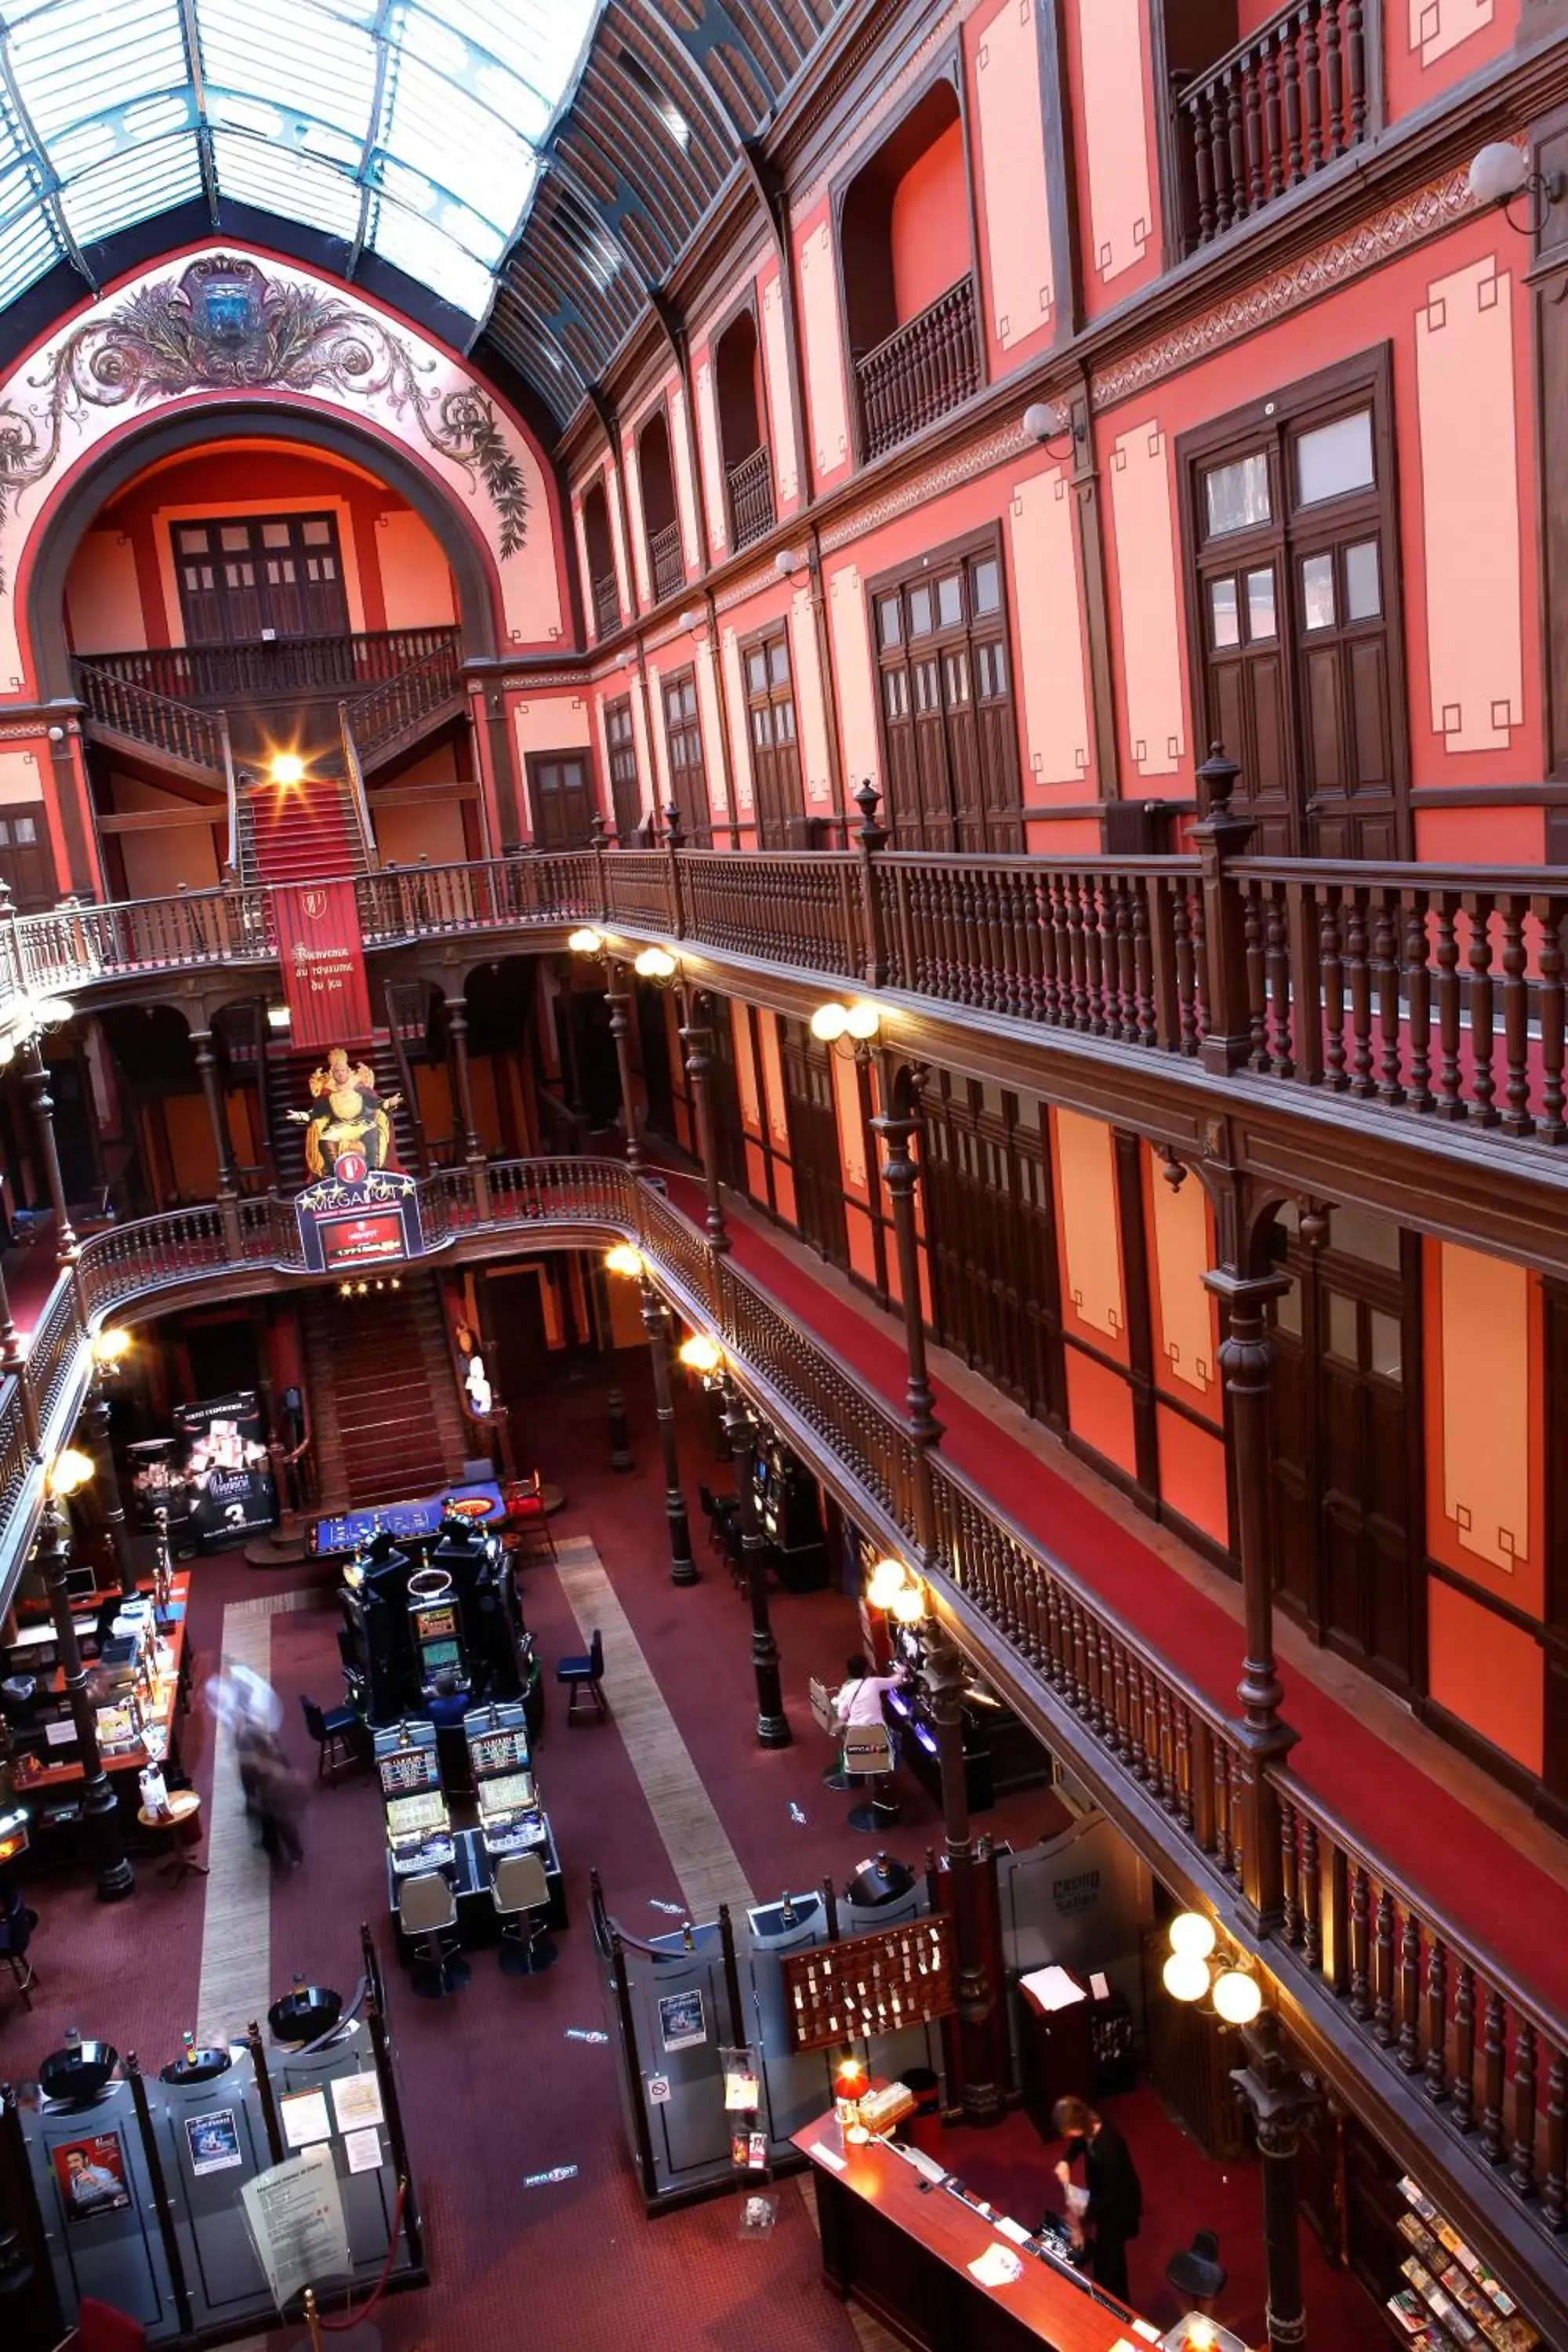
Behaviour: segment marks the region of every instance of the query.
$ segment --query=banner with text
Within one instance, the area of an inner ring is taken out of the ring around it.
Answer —
[[[279,952],[295,1046],[314,1050],[364,1041],[373,1034],[363,940],[353,879],[272,886]]]

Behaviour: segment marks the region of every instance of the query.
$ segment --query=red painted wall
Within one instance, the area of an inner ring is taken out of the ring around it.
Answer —
[[[900,324],[918,314],[971,268],[971,251],[962,124],[955,120],[927,151],[914,162],[895,190],[891,207],[890,241],[896,310]]]

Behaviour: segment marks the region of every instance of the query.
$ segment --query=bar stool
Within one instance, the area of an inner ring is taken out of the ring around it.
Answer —
[[[848,1792],[854,1785],[838,1752],[841,1736],[832,1695],[819,1678],[812,1676],[808,1685],[809,1704],[814,1721],[824,1736],[835,1744],[835,1759],[821,1773],[821,1785],[834,1792]]]
[[[159,1866],[161,1874],[170,1875],[177,1884],[191,1874],[209,1875],[209,1865],[194,1858],[193,1850],[201,1838],[201,1800],[195,1789],[170,1790],[164,1811],[153,1811],[143,1805],[138,1809],[138,1821],[148,1830],[168,1833],[169,1853]]]
[[[454,1889],[443,1872],[434,1871],[410,1874],[400,1882],[398,1900],[399,1925],[403,1934],[415,1943],[415,1961],[410,1972],[412,1988],[422,1999],[442,1999],[468,1982],[472,1970],[457,1950],[457,1906]]]
[[[866,1833],[896,1824],[901,1811],[891,1786],[894,1761],[890,1731],[884,1723],[848,1725],[844,1733],[842,1769],[847,1776],[870,1782],[870,1799],[852,1808],[847,1816],[848,1825]]]
[[[501,1857],[496,1864],[491,1889],[493,1905],[501,1924],[500,1970],[510,1976],[531,1975],[551,1967],[559,1956],[555,1942],[542,1932],[540,1916],[548,1909],[549,1891],[544,1865],[537,1854],[526,1852]]]

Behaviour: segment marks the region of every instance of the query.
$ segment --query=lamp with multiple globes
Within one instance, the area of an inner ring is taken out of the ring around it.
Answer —
[[[1178,1951],[1171,1954],[1164,1962],[1162,1974],[1165,1989],[1173,1998],[1185,2003],[1200,2002],[1207,1994],[1209,1988],[1209,1971],[1205,1961],[1197,1956]]]
[[[629,1244],[622,1243],[614,1245],[606,1251],[604,1260],[605,1268],[610,1273],[631,1278],[640,1277],[646,1272],[646,1264],[641,1253]]]
[[[867,1587],[866,1598],[871,1607],[880,1610],[889,1609],[899,1593],[903,1591],[908,1580],[908,1573],[902,1562],[889,1556],[878,1560],[873,1567]]]
[[[1192,2005],[1208,1999],[1215,2014],[1226,2024],[1242,2027],[1256,2020],[1262,2007],[1262,1989],[1242,1953],[1221,1948],[1215,1924],[1204,1914],[1184,1911],[1171,1921],[1167,1935],[1171,1949],[1161,1974],[1164,1987],[1173,1999]]]
[[[707,1378],[719,1371],[724,1361],[722,1350],[710,1336],[699,1333],[689,1337],[681,1345],[678,1352],[680,1362],[688,1369]]]
[[[891,1614],[901,1624],[911,1627],[921,1622],[926,1615],[926,1601],[923,1584],[917,1578],[896,1595],[891,1604]]]
[[[1186,1912],[1177,1916],[1170,1924],[1168,1938],[1173,1953],[1189,1956],[1205,1962],[1215,1950],[1217,1937],[1214,1923],[1205,1915],[1195,1912]]]
[[[1216,2012],[1224,2021],[1234,2026],[1245,2026],[1257,2018],[1262,2007],[1261,1990],[1255,1977],[1247,1970],[1234,1967],[1218,1973],[1212,1989],[1213,2004]]]
[[[574,953],[584,956],[596,956],[602,951],[605,944],[605,935],[592,927],[580,927],[568,935],[567,947]]]
[[[57,1454],[50,1466],[47,1478],[48,1492],[55,1497],[65,1498],[78,1492],[93,1477],[95,1466],[90,1456],[78,1449],[67,1446]]]
[[[676,957],[668,950],[655,946],[643,950],[635,960],[633,969],[637,975],[646,980],[660,982],[671,979],[678,969]]]
[[[132,1346],[131,1333],[123,1328],[104,1328],[97,1334],[92,1343],[92,1354],[95,1364],[102,1372],[112,1373],[122,1364]]]
[[[829,1001],[817,1007],[811,1016],[809,1024],[812,1034],[820,1042],[832,1045],[846,1036],[858,1044],[868,1043],[879,1034],[881,1016],[879,1009],[869,1001],[860,1000],[847,1006],[837,1001]]]

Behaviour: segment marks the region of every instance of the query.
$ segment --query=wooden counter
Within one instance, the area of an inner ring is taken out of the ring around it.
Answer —
[[[190,1593],[190,1574],[178,1572],[172,1580],[171,1600],[176,1612],[173,1625],[161,1638],[169,1652],[169,1670],[155,1685],[153,1705],[147,1711],[147,1719],[164,1734],[164,1757],[174,1756],[174,1723],[186,1669],[186,1634]],[[83,1780],[83,1766],[75,1759],[53,1764],[41,1763],[30,1753],[13,1756],[12,1780],[18,1795],[30,1796],[67,1790]],[[110,1775],[142,1769],[149,1759],[143,1744],[139,1740],[128,1746],[101,1753],[105,1771]],[[47,1678],[47,1687],[57,1695],[64,1691],[64,1673],[57,1667]],[[94,1667],[88,1662],[89,1685]]]
[[[921,2175],[892,2149],[877,2143],[844,2149],[831,2113],[793,2139],[813,2167],[826,2280],[846,2300],[851,2294],[918,2352],[1141,2352],[1159,2340],[1150,2325],[1109,2311],[1063,2271],[1015,2245],[1024,2271],[1016,2281],[994,2288],[979,2283],[968,2266],[993,2243],[1010,2243],[996,2228],[939,2184],[922,2189]]]

